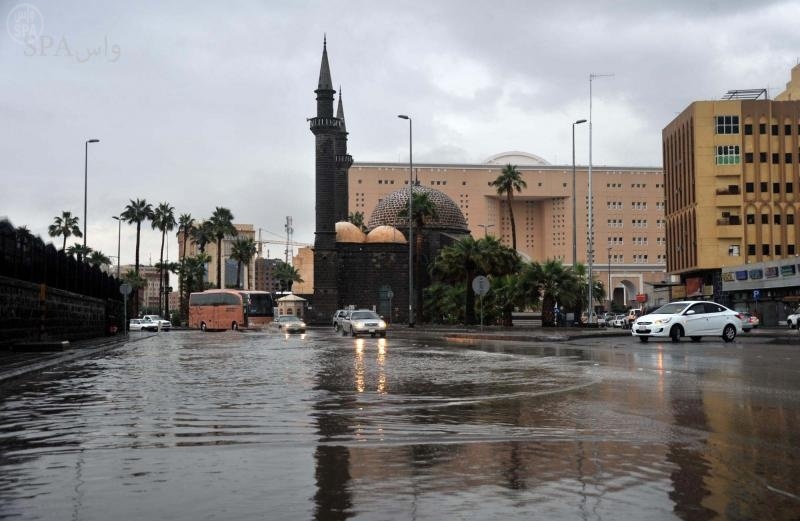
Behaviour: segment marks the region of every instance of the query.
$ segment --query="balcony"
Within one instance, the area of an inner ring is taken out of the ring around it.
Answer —
[[[738,195],[742,192],[738,185],[729,185],[728,187],[724,187],[716,188],[716,195]]]

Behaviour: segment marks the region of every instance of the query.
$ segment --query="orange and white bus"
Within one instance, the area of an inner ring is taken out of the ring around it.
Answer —
[[[260,291],[245,291],[231,289],[209,290],[190,294],[189,303],[189,327],[204,330],[237,330],[241,328],[258,328],[263,327],[271,322],[274,316],[274,305],[272,297],[268,292]]]

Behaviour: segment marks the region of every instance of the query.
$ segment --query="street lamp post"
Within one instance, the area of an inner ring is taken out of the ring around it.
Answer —
[[[84,252],[84,256],[87,250],[87,205],[88,183],[88,143],[98,143],[100,139],[91,139],[85,141],[85,163],[84,206],[84,213],[83,217],[84,221],[83,238]]]
[[[607,288],[609,305],[608,310],[610,313],[611,309],[612,297],[613,297],[612,293],[611,284],[611,255],[612,247],[607,247],[608,255],[608,286]]]
[[[112,216],[112,219],[118,220],[118,239],[117,262],[117,279],[120,280],[120,255],[121,233],[121,223],[122,219],[121,216]]]
[[[482,227],[484,230],[484,238],[486,238],[488,234],[487,232],[488,228],[495,226],[494,224],[478,224],[478,226]]]
[[[397,117],[401,119],[408,120],[409,126],[409,197],[408,217],[409,233],[408,231],[409,243],[409,327],[414,327],[414,301],[413,252],[413,226],[412,222],[413,218],[413,149],[412,118],[407,115],[398,115]]]
[[[577,263],[577,250],[576,243],[577,239],[576,228],[576,208],[577,204],[576,195],[576,175],[575,152],[575,126],[586,122],[586,119],[581,119],[576,121],[572,125],[572,266],[575,267]]]
[[[589,116],[588,120],[589,130],[589,151],[588,174],[588,250],[587,254],[588,274],[588,299],[587,322],[590,325],[592,321],[592,299],[593,293],[592,288],[593,284],[592,261],[594,242],[593,234],[594,230],[593,221],[593,202],[592,179],[592,83],[595,78],[613,76],[613,74],[598,74],[590,73],[589,78],[590,95],[589,104]]]

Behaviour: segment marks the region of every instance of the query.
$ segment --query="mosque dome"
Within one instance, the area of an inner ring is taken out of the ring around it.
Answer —
[[[368,243],[395,243],[406,244],[407,240],[404,234],[394,227],[385,225],[381,225],[376,227],[367,234],[366,241]]]
[[[415,185],[412,190],[416,194],[426,194],[436,207],[438,217],[425,224],[427,228],[447,229],[468,232],[467,222],[463,214],[455,202],[442,192],[425,186]],[[381,226],[388,226],[398,228],[408,228],[408,222],[407,217],[399,217],[400,212],[408,206],[408,198],[409,192],[407,188],[402,188],[387,195],[377,204],[369,220],[367,228],[371,231]]]
[[[539,156],[531,153],[516,151],[509,151],[491,156],[484,161],[485,164],[500,165],[510,164],[520,166],[547,166],[551,164]]]
[[[362,243],[366,241],[366,235],[355,225],[349,222],[343,221],[335,223],[336,242],[351,243]]]

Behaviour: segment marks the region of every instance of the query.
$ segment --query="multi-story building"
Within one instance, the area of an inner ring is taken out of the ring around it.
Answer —
[[[155,266],[143,265],[139,265],[139,276],[144,279],[146,283],[144,287],[140,289],[139,301],[140,305],[139,309],[141,313],[146,313],[149,311],[153,313],[157,313],[159,309],[159,270]],[[122,265],[120,268],[123,275],[130,271],[134,271],[135,265]]]
[[[234,236],[226,236],[222,241],[222,263],[223,267],[221,271],[223,286],[218,286],[217,281],[217,245],[216,240],[205,245],[205,252],[212,258],[207,266],[207,281],[215,287],[226,287],[236,285],[236,263],[230,259],[234,240],[238,237],[246,237],[255,240],[255,232],[252,224],[233,224],[238,234]],[[190,237],[187,245],[183,245],[183,233],[177,233],[180,254],[191,256],[199,254],[199,247]],[[247,267],[242,267],[243,274],[240,282],[245,289],[254,288],[254,257]]]
[[[280,282],[275,276],[276,269],[280,264],[285,262],[280,259],[256,258],[254,261],[254,289],[259,291],[280,292]]]
[[[517,250],[531,260],[557,259],[568,265],[587,262],[589,224],[588,167],[577,166],[574,179],[572,166],[552,165],[536,155],[518,152],[495,155],[484,164],[414,164],[414,175],[419,184],[441,190],[456,203],[464,215],[473,236],[495,235],[508,245],[512,244],[510,223],[505,195],[500,196],[491,184],[507,163],[517,166],[528,187],[514,194],[513,207],[517,233]],[[652,167],[592,166],[594,242],[593,271],[595,278],[613,289],[613,303],[619,307],[636,305],[637,294],[641,302],[648,294],[653,305],[652,283],[662,283],[666,276],[666,238],[662,168]],[[389,193],[409,184],[409,164],[384,162],[355,162],[349,173],[349,212],[363,212],[367,221],[378,203]],[[573,178],[575,183],[575,218],[573,222]],[[575,259],[573,259],[573,229],[575,233]]]
[[[797,259],[800,228],[800,108],[800,66],[795,66],[786,90],[770,101],[766,90],[729,91],[721,100],[693,102],[663,130],[663,152],[667,234],[667,270],[680,277],[682,284],[673,289],[673,297],[698,296],[719,300],[741,310],[754,310],[758,306],[765,324],[773,324],[784,319],[786,311],[800,299]]]

